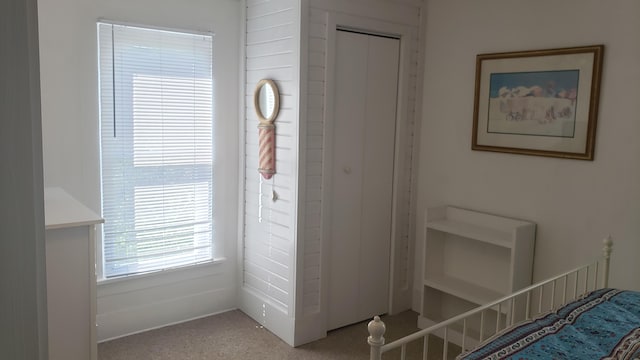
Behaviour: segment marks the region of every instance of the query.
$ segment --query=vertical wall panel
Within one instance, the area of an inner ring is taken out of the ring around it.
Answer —
[[[268,1],[246,0],[245,75],[245,160],[243,232],[241,309],[288,343],[293,344],[293,324],[295,265],[295,238],[297,169],[298,115],[298,54],[297,33],[299,19],[298,12],[299,2],[294,0],[274,0]],[[280,113],[276,120],[276,174],[269,180],[263,179],[258,172],[258,121],[253,104],[253,93],[257,82],[264,78],[272,79],[280,89]]]
[[[305,315],[320,312],[321,239],[321,232],[322,220],[320,211],[322,206],[322,151],[325,111],[324,104],[326,68],[327,11],[310,8],[309,15],[307,93],[307,117],[306,190],[307,211],[305,218],[305,240],[303,298],[303,311]]]

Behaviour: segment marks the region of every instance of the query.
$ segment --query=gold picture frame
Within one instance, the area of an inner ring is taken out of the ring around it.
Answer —
[[[541,50],[484,54],[476,55],[476,69],[472,149],[477,150],[586,160],[593,160],[604,47],[603,45]]]

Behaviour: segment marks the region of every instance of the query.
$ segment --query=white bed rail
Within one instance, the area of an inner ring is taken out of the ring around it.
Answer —
[[[442,345],[441,359],[447,359],[449,355],[449,333],[454,332],[453,327],[457,327],[455,331],[460,335],[460,345],[462,352],[472,348],[479,342],[486,340],[508,326],[523,320],[527,320],[538,314],[556,309],[570,301],[590,291],[608,287],[608,282],[612,241],[610,236],[603,240],[603,257],[591,263],[579,267],[530,286],[499,299],[389,343],[385,344],[384,334],[386,329],[384,322],[377,316],[368,323],[370,354],[370,360],[381,360],[383,354],[397,348],[401,348],[400,359],[405,360],[409,343],[423,339],[422,360],[428,360],[429,334],[438,334],[442,339]],[[476,337],[471,336],[469,323],[473,321],[479,326],[475,333]],[[485,316],[488,312],[494,315],[495,326],[489,324]],[[532,301],[537,297],[537,302]]]

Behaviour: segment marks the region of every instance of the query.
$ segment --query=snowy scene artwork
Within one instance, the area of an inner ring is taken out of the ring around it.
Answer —
[[[575,132],[575,114],[577,95],[577,89],[579,72],[574,70],[525,72],[507,73],[495,73],[490,75],[490,89],[488,123],[487,131],[493,133],[569,137],[573,137]]]
[[[603,51],[603,45],[582,47],[477,55],[472,149],[589,160],[593,160]]]

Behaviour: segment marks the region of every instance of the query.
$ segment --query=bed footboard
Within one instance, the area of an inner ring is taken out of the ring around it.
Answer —
[[[479,343],[493,336],[502,330],[520,321],[527,320],[539,314],[556,309],[593,290],[608,287],[608,282],[612,241],[610,236],[603,240],[603,257],[593,262],[579,267],[530,286],[499,299],[389,343],[385,344],[384,334],[386,330],[384,322],[377,316],[368,324],[370,352],[370,360],[381,360],[384,353],[397,348],[401,349],[400,360],[406,360],[407,344],[422,340],[422,360],[429,360],[429,334],[442,338],[442,352],[434,356],[443,359],[448,359],[449,343],[455,343],[464,351],[472,349]],[[449,337],[456,333],[455,340]]]

